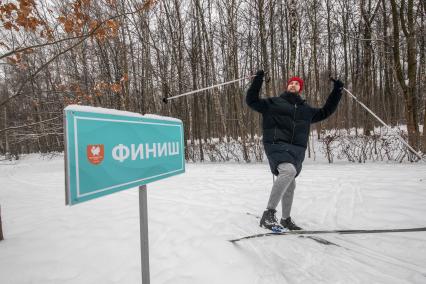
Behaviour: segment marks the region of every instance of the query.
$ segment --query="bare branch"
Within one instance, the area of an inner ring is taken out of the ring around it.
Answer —
[[[148,2],[152,2],[152,4],[149,3],[134,11],[122,13],[111,17],[101,22],[89,33],[80,38],[80,40],[76,43],[67,48],[54,56],[50,59],[26,79],[28,80],[23,81],[19,87],[17,92],[10,97],[6,98],[3,102],[0,103],[0,107],[6,104],[12,99],[17,97],[23,94],[21,92],[25,86],[27,82],[32,80],[45,68],[56,59],[60,56],[64,54],[73,49],[82,43],[88,38],[92,36],[105,24],[109,21],[125,16],[133,14],[144,11],[144,10],[148,9],[153,5],[155,5],[156,1],[146,1]]]
[[[33,123],[24,125],[10,127],[3,129],[0,130],[0,133],[10,130],[13,130],[22,128],[29,127],[40,124],[49,122],[57,119],[62,118],[62,116],[59,116],[49,119]]]

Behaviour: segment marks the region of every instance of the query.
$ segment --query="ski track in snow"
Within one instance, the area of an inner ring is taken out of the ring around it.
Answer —
[[[426,283],[426,232],[361,235],[346,235],[328,234],[321,237],[340,246],[323,245],[311,239],[294,236],[277,236],[246,240],[231,244],[228,239],[264,232],[258,225],[259,219],[252,215],[261,215],[266,205],[272,184],[272,177],[267,164],[210,163],[200,164],[189,163],[185,174],[148,185],[148,207],[151,277],[151,283],[252,283],[256,284],[291,283]],[[140,260],[138,192],[135,188],[71,207],[65,207],[63,161],[61,157],[50,159],[30,155],[11,165],[0,164],[0,201],[5,241],[0,242],[0,283],[140,283]],[[426,165],[374,163],[360,164],[315,162],[308,160],[297,182],[292,216],[302,227],[310,229],[376,229],[421,227],[426,225]],[[279,218],[281,209],[279,204],[277,214]]]

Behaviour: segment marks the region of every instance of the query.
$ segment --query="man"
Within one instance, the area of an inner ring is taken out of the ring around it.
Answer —
[[[263,143],[272,173],[277,177],[273,185],[269,200],[260,222],[260,226],[272,230],[285,228],[289,230],[302,230],[291,219],[290,214],[295,186],[295,178],[300,174],[310,131],[310,124],[324,120],[335,111],[342,95],[343,83],[339,80],[333,80],[334,87],[325,104],[322,108],[316,108],[309,106],[300,96],[304,82],[300,77],[293,77],[288,81],[285,92],[277,97],[262,99],[258,97],[263,83],[264,71],[258,70],[247,93],[246,102],[250,108],[261,113],[263,120],[262,126],[263,130]],[[282,217],[279,223],[275,216],[277,204],[281,201],[282,208]]]

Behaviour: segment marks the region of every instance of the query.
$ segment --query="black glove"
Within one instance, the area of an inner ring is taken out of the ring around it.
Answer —
[[[262,78],[266,75],[265,74],[264,70],[258,70],[255,75],[257,79],[258,78],[264,79]]]
[[[340,92],[343,90],[344,84],[341,80],[337,79],[338,80],[331,78],[329,78],[333,81],[334,85],[334,90],[336,90]]]

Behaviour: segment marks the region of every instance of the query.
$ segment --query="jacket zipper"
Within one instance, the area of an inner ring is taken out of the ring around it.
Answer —
[[[273,144],[275,144],[276,136],[276,127],[274,127],[274,133]]]
[[[294,107],[295,107],[294,112],[293,126],[293,130],[292,135],[291,144],[293,144],[294,135],[296,123],[296,116],[297,104],[295,104]]]

